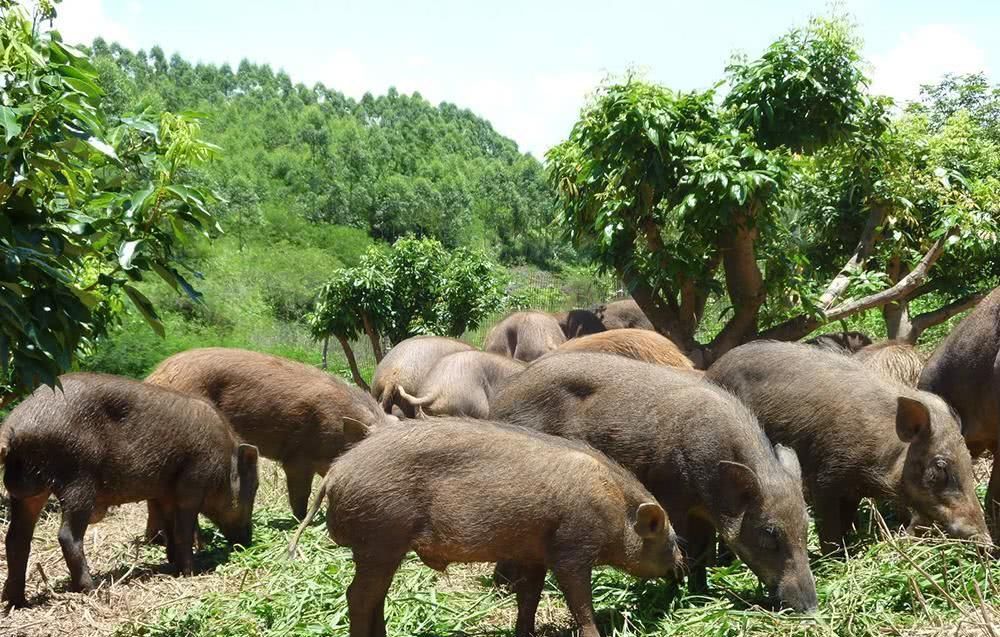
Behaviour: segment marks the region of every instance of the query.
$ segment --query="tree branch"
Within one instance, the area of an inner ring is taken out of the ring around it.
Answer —
[[[723,237],[720,242],[722,261],[725,273],[727,293],[733,305],[734,312],[731,318],[709,346],[713,356],[717,356],[742,343],[756,332],[759,310],[766,297],[762,274],[757,264],[755,249],[755,244],[758,234],[757,228],[751,224],[756,211],[750,205],[747,209],[738,209],[734,215],[732,231]]]
[[[958,314],[974,307],[989,293],[987,292],[977,292],[966,296],[943,306],[935,310],[918,315],[912,318],[911,322],[914,330],[919,334],[928,328],[941,323],[949,319]]]
[[[346,356],[355,384],[366,392],[370,392],[370,387],[364,380],[359,371],[354,353],[347,339],[337,334],[337,338]]]
[[[915,267],[890,288],[857,300],[846,302],[836,307],[821,312],[819,316],[800,315],[771,328],[760,334],[760,338],[782,340],[798,340],[821,325],[876,307],[880,307],[897,300],[904,299],[923,283],[931,268],[945,250],[948,235],[938,239]]]
[[[824,311],[828,310],[846,289],[849,285],[852,275],[863,268],[864,263],[870,256],[881,233],[880,228],[887,214],[887,209],[882,206],[876,206],[871,209],[863,231],[855,250],[851,258],[834,278],[820,297],[819,306]]]

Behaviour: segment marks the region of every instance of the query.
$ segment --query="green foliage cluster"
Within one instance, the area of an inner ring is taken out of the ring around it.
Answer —
[[[404,95],[391,89],[383,96],[366,95],[357,102],[326,86],[293,84],[287,74],[243,61],[235,70],[226,65],[191,64],[176,54],[168,59],[160,48],[136,52],[97,39],[92,48],[113,108],[126,109],[137,103],[155,109],[193,109],[210,115],[204,134],[226,150],[220,161],[202,171],[202,179],[220,193],[219,217],[227,231],[238,236],[242,245],[253,236],[263,240],[285,232],[285,224],[318,227],[335,224],[363,229],[372,237],[390,243],[408,234],[437,238],[448,248],[465,247],[485,249],[503,261],[544,264],[569,254],[550,225],[556,209],[540,163],[494,130],[488,122],[447,102],[434,107],[418,94]]]
[[[163,327],[150,300],[134,285],[146,274],[154,273],[176,290],[197,299],[197,294],[178,269],[177,248],[195,233],[208,233],[216,226],[209,212],[210,192],[189,182],[189,168],[212,157],[214,147],[200,140],[196,116],[159,113],[150,119],[143,113],[109,115],[103,104],[104,91],[89,56],[63,42],[57,32],[41,33],[38,21],[55,15],[53,4],[44,1],[31,16],[19,2],[1,0],[0,9],[0,160],[0,308],[0,404],[43,383],[53,385],[58,374],[69,368],[80,343],[103,333],[127,297],[154,329],[162,333]]]
[[[504,275],[483,253],[461,248],[449,252],[437,239],[406,237],[395,242],[389,250],[372,247],[355,267],[338,270],[319,292],[315,311],[308,317],[311,334],[318,340],[336,337],[352,362],[354,357],[347,342],[365,334],[369,338],[377,359],[381,358],[383,337],[393,344],[417,334],[459,336],[469,329],[475,328],[483,318],[505,304]],[[360,375],[354,377],[361,385]]]
[[[889,336],[912,340],[971,305],[998,280],[1000,249],[1000,183],[997,178],[996,126],[1000,92],[979,76],[946,79],[940,86],[925,88],[927,99],[902,117],[891,117],[890,100],[870,95],[852,25],[837,16],[813,19],[806,28],[788,31],[755,60],[737,59],[727,69],[728,92],[719,99],[716,90],[682,93],[629,77],[601,88],[565,141],[548,152],[550,181],[558,192],[566,234],[607,270],[616,271],[653,323],[704,366],[735,345],[757,338],[799,339],[823,324],[882,307]],[[941,302],[936,308],[910,318],[908,304],[922,298]],[[715,329],[704,329],[707,315]]]

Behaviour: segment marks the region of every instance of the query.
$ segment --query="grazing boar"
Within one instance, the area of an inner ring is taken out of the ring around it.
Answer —
[[[0,429],[0,464],[4,465],[4,483],[10,497],[10,523],[6,539],[8,574],[1,599],[11,606],[24,606],[26,573],[33,531],[49,495],[57,497],[63,514],[58,539],[71,576],[71,590],[90,591],[94,586],[84,553],[84,535],[89,524],[100,521],[110,506],[145,500],[168,522],[167,555],[180,574],[193,573],[193,547],[199,512],[212,519],[229,541],[246,545],[251,541],[251,517],[257,485],[257,448],[240,442],[221,414],[206,401],[120,377],[98,374],[70,374],[60,377],[61,389],[40,388],[11,412]]]
[[[711,366],[706,377],[733,391],[757,415],[770,440],[795,448],[802,464],[804,483],[814,508],[820,539],[825,552],[840,550],[854,522],[861,498],[868,497],[889,501],[912,510],[912,528],[939,524],[949,535],[959,538],[987,538],[983,513],[976,496],[971,461],[953,414],[941,398],[885,379],[852,358],[801,344],[757,341],[732,349]]]
[[[416,415],[413,409],[399,399],[399,389],[403,389],[412,394],[417,393],[423,380],[438,360],[452,353],[475,350],[473,346],[456,339],[437,336],[415,336],[400,342],[390,350],[376,367],[372,380],[371,393],[380,404],[385,412],[391,414],[394,407],[399,408],[408,418]]]
[[[956,410],[961,420],[961,431],[970,452],[975,457],[987,451],[992,452],[995,459],[1000,456],[1000,341],[1000,287],[993,291],[967,316],[963,319],[937,348],[923,369],[919,382],[920,389],[932,392],[942,397]],[[995,461],[986,495],[986,514],[991,524],[995,540],[1000,541],[1000,510],[1000,464]]]
[[[497,354],[474,350],[450,354],[440,359],[428,373],[419,387],[419,396],[412,396],[402,388],[399,389],[401,401],[405,403],[419,415],[442,416],[463,416],[485,420],[489,412],[489,402],[497,389],[512,376],[522,371],[526,367],[526,363]]]
[[[614,354],[641,361],[682,369],[693,370],[694,364],[677,347],[671,340],[654,331],[631,328],[622,328],[569,340],[549,355],[556,355],[572,351]]]
[[[511,314],[491,329],[486,338],[483,349],[488,352],[496,353],[529,363],[561,345],[566,339],[558,322],[550,315],[542,312],[530,311]]]
[[[637,303],[632,299],[626,299],[598,306],[594,311],[606,329],[610,330],[631,328],[647,330],[654,330],[653,326]]]
[[[551,434],[586,441],[631,471],[664,507],[685,548],[694,589],[706,587],[706,562],[714,552],[716,532],[748,564],[781,603],[802,612],[817,608],[817,596],[806,550],[807,516],[795,452],[770,444],[752,414],[735,397],[693,373],[606,354],[573,352],[542,358],[509,382],[492,401],[490,417]]]
[[[865,346],[853,356],[865,366],[886,378],[914,388],[917,386],[924,362],[916,348],[906,342],[894,340],[889,340]]]
[[[345,437],[343,423],[345,418],[359,421],[369,426],[377,426],[390,418],[368,394],[314,367],[271,355],[238,349],[206,348],[179,353],[163,361],[145,381],[150,384],[162,386],[207,399],[226,416],[237,433],[246,441],[257,446],[261,454],[280,463],[286,476],[290,504],[294,515],[300,520],[306,512],[313,475],[325,475],[330,464],[352,441]],[[152,537],[157,531],[156,518],[151,515],[148,532]]]
[[[588,446],[518,428],[482,421],[446,418],[430,419],[414,425],[410,420],[374,433],[334,463],[322,484],[328,501],[327,526],[333,541],[352,549],[356,573],[347,593],[351,637],[385,636],[384,601],[393,576],[406,553],[412,549],[427,566],[443,572],[450,563],[514,561],[523,577],[516,584],[518,608],[516,636],[534,635],[535,614],[547,570],[552,570],[584,637],[598,637],[592,606],[591,568],[605,563],[641,577],[662,577],[677,568],[681,559],[675,536],[665,512],[633,476]],[[325,496],[321,491],[292,542],[290,552],[294,555],[298,538]]]
[[[853,354],[859,351],[863,348],[872,344],[871,338],[861,332],[853,331],[845,331],[824,334],[808,340],[804,343],[837,353],[844,354]]]
[[[604,332],[606,329],[600,319],[592,310],[584,309],[576,309],[565,312],[557,313],[553,315],[559,324],[566,338],[571,339],[592,334]]]

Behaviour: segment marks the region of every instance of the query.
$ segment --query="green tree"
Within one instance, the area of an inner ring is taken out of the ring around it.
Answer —
[[[337,339],[345,353],[356,384],[367,390],[367,386],[358,368],[350,342],[364,335],[370,340],[377,361],[381,361],[383,338],[393,345],[417,333],[456,336],[476,327],[483,318],[505,302],[504,281],[500,270],[481,253],[463,249],[448,251],[436,240],[407,237],[397,241],[390,249],[370,248],[357,266],[336,271],[331,279],[319,292],[315,310],[308,318],[313,337],[326,343],[331,336]]]
[[[658,330],[671,337],[703,367],[734,346],[755,338],[799,339],[825,323],[898,301],[917,291],[956,234],[992,232],[980,224],[983,209],[954,170],[943,177],[914,158],[912,168],[894,165],[905,145],[888,119],[885,101],[869,97],[857,40],[844,20],[820,18],[781,37],[754,61],[739,59],[728,67],[729,92],[719,103],[714,92],[678,93],[630,78],[603,88],[564,142],[549,152],[550,178],[558,192],[564,224],[572,239],[593,254],[605,269],[617,271]],[[894,280],[871,270],[873,252],[887,224],[895,219],[886,203],[904,200],[904,190],[926,182],[928,173],[938,179],[934,209],[951,211],[933,224],[912,220],[924,230],[906,249],[907,268]],[[800,196],[806,184],[824,184],[823,165],[866,192],[831,216],[831,208],[807,209],[816,202]],[[706,341],[699,341],[699,327],[709,305],[722,308],[723,326]]]
[[[68,369],[81,342],[101,334],[128,298],[158,334],[164,330],[151,303],[133,284],[154,272],[176,290],[198,295],[178,271],[175,247],[194,231],[208,233],[215,225],[205,206],[210,194],[185,183],[188,166],[209,159],[215,148],[199,140],[199,124],[193,117],[163,114],[150,121],[144,116],[111,118],[103,109],[97,70],[84,53],[63,43],[57,31],[41,32],[40,24],[54,16],[54,4],[41,1],[31,16],[19,2],[0,0],[0,145],[3,169],[0,179],[0,333],[0,403],[6,403],[41,384],[55,385],[57,375]]]

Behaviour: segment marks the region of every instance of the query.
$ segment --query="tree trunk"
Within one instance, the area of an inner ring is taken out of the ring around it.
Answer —
[[[354,382],[362,389],[367,392],[370,392],[370,387],[363,379],[359,371],[354,353],[347,339],[341,336],[336,336],[343,350],[348,361]]]
[[[322,353],[322,358],[321,367],[324,371],[328,369],[328,359],[329,341],[329,337],[325,337],[323,342]]]
[[[365,311],[362,315],[365,332],[372,346],[373,352],[377,363],[382,362],[383,354],[378,333],[375,329],[370,317]]]
[[[886,304],[881,308],[887,332],[887,338],[905,341],[912,344],[917,340],[909,314],[909,297]],[[890,260],[887,269],[887,274],[890,282],[894,285],[898,283],[902,275],[903,268],[900,254],[894,254]]]

